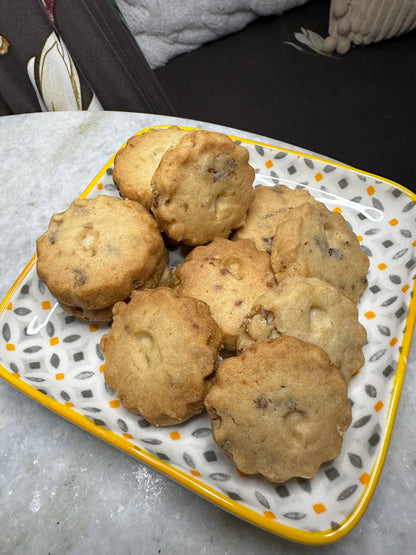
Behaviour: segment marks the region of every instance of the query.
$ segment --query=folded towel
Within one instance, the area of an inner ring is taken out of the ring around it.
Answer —
[[[126,21],[127,26],[135,38],[151,68],[160,67],[173,57],[197,48],[203,44],[240,30],[259,16],[280,15],[289,9],[305,4],[308,0],[117,0],[117,4]]]

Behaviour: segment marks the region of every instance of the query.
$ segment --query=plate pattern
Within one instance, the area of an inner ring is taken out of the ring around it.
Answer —
[[[336,540],[353,517],[358,504],[372,493],[371,483],[383,462],[381,455],[388,442],[388,429],[394,418],[393,394],[400,386],[405,367],[400,362],[404,339],[412,334],[415,317],[409,316],[416,266],[416,208],[410,192],[376,177],[307,155],[237,140],[249,150],[251,163],[256,171],[255,186],[282,183],[294,188],[305,187],[330,208],[341,212],[357,234],[363,248],[370,258],[369,285],[359,303],[360,320],[367,329],[368,341],[364,348],[365,366],[352,379],[349,392],[353,415],[352,425],[345,435],[342,452],[338,459],[324,464],[316,476],[310,480],[293,479],[283,484],[273,484],[262,478],[243,476],[212,440],[209,417],[204,413],[177,427],[157,428],[125,410],[103,378],[103,357],[99,347],[100,338],[108,329],[108,325],[83,322],[63,312],[38,278],[34,265],[26,274],[8,300],[0,317],[0,362],[6,372],[14,375],[14,385],[24,382],[65,408],[88,418],[97,429],[110,430],[129,446],[153,456],[164,465],[172,466],[190,478],[195,490],[204,495],[204,485],[218,493],[238,515],[244,514],[242,507],[258,515],[257,523],[272,531],[297,539],[297,531],[306,532],[306,541],[313,542],[312,536],[321,533],[321,540],[330,533]],[[112,181],[111,161],[98,176],[88,190],[89,198],[101,194],[118,195]],[[184,253],[172,248],[169,260],[173,268],[182,261]]]

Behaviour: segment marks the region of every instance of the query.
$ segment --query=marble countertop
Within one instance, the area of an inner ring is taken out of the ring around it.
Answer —
[[[245,522],[215,506],[161,474],[61,418],[0,379],[0,507],[1,553],[6,555],[78,553],[169,554],[270,554],[335,553],[339,555],[354,553],[401,554],[413,553],[416,537],[416,425],[414,415],[414,400],[416,392],[416,349],[412,345],[400,403],[388,454],[378,486],[368,508],[354,529],[335,544],[319,547],[295,544]],[[1,117],[0,122],[1,181],[0,232],[2,243],[0,255],[0,298],[4,297],[35,251],[35,239],[47,227],[51,214],[64,209],[86,187],[117,149],[135,132],[152,125],[180,122],[174,118],[144,114],[101,112],[66,113],[62,112]],[[204,123],[203,127],[283,146],[290,146],[278,141]],[[180,120],[181,124],[196,125],[194,121]]]

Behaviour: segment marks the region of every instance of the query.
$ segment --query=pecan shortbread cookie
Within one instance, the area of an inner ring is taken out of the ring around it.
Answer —
[[[114,316],[111,331],[103,337],[100,344],[105,359],[104,376],[108,385],[114,389],[122,405],[131,412],[140,414],[149,422],[157,426],[174,425],[185,421],[202,410],[208,387],[208,378],[215,370],[219,361],[218,353],[222,339],[221,333],[210,313],[209,307],[201,301],[188,297],[178,297],[172,289],[162,287],[143,291],[134,291],[128,304],[121,302],[114,305]]]
[[[186,133],[178,145],[169,149],[162,157],[160,163],[153,176],[151,184],[153,197],[152,210],[161,227],[171,239],[190,245],[200,245],[208,243],[217,237],[228,237],[231,231],[244,223],[247,210],[254,197],[254,190],[252,186],[254,179],[254,170],[249,164],[249,155],[247,149],[234,143],[228,136],[210,131],[197,130]]]
[[[368,257],[361,248],[357,237],[341,214],[329,210],[322,204],[304,204],[289,211],[286,219],[277,226],[273,243],[271,258],[272,266],[279,283],[292,275],[299,275],[307,277],[316,277],[325,281],[338,288],[340,292],[354,302],[358,302],[362,293],[367,286],[367,273],[369,266],[369,261]]]
[[[318,203],[310,193],[305,189],[291,189],[284,185],[276,185],[272,187],[266,186],[256,187],[254,199],[248,210],[245,224],[234,232],[231,238],[234,240],[243,239],[251,239],[259,250],[264,250],[271,254],[276,226],[284,220],[289,210],[304,203]]]
[[[275,291],[267,293],[257,300],[243,322],[242,331],[237,344],[238,350],[242,351],[253,343],[284,335],[293,336],[322,348],[329,356],[333,364],[340,369],[348,384],[353,374],[364,365],[364,357],[362,349],[366,341],[366,331],[358,319],[358,310],[355,303],[340,293],[335,287],[317,278],[307,278],[295,276],[286,280]]]
[[[86,319],[101,320],[111,320],[111,308],[114,303],[128,298],[132,290],[156,287],[167,274],[168,257],[157,223],[151,214],[141,205],[133,201],[120,199],[104,195],[100,195],[93,199],[76,199],[66,211],[52,216],[48,229],[37,241],[37,271],[40,279],[66,311]]]
[[[173,276],[171,268],[169,266],[169,254],[166,248],[164,250],[163,255],[152,276],[139,287],[137,283],[133,285],[139,289],[144,289],[160,287],[173,287]],[[60,305],[63,310],[69,314],[90,321],[111,321],[113,316],[113,305],[97,309],[78,306],[71,306],[60,301]]]
[[[142,203],[149,211],[152,203],[151,180],[163,154],[171,147],[177,145],[187,131],[175,126],[165,128],[150,129],[144,133],[130,137],[125,146],[118,151],[114,159],[113,180],[122,197]]]
[[[184,263],[177,267],[174,276],[174,285],[180,295],[191,296],[205,301],[210,307],[213,317],[219,325],[224,335],[224,347],[228,350],[235,350],[243,319],[252,306],[255,300],[267,291],[277,288],[275,278],[270,264],[270,256],[267,252],[257,250],[252,242],[248,240],[231,241],[223,238],[218,238],[207,245],[197,247],[190,252]]]
[[[231,458],[239,470],[246,474],[261,474],[271,481],[281,483],[293,477],[310,478],[316,474],[321,464],[339,456],[343,440],[343,435],[351,423],[351,409],[347,394],[347,384],[341,372],[333,366],[325,352],[316,346],[288,336],[282,337],[256,344],[241,355],[229,358],[220,364],[213,384],[205,400],[205,405],[211,419],[213,435],[216,442]]]

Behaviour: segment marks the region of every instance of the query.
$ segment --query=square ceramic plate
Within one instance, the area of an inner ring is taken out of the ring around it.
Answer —
[[[342,452],[338,459],[324,464],[316,476],[309,480],[295,478],[279,486],[261,478],[241,475],[213,441],[208,415],[204,413],[177,427],[157,428],[125,410],[103,379],[103,359],[98,342],[109,326],[81,321],[63,312],[36,275],[36,257],[32,258],[0,306],[0,375],[15,387],[67,419],[151,466],[226,510],[271,532],[303,543],[324,544],[337,540],[351,530],[361,517],[375,489],[386,455],[402,386],[415,320],[414,277],[416,262],[415,195],[397,184],[342,165],[312,156],[232,137],[248,149],[251,164],[256,170],[255,186],[282,183],[292,188],[305,187],[329,208],[341,212],[356,233],[370,259],[369,284],[359,303],[359,316],[368,333],[368,341],[364,348],[365,365],[350,383],[349,392],[353,415],[352,425],[345,435]],[[91,198],[100,194],[118,195],[112,182],[112,158],[81,196]],[[173,268],[183,259],[179,249],[170,252]]]

